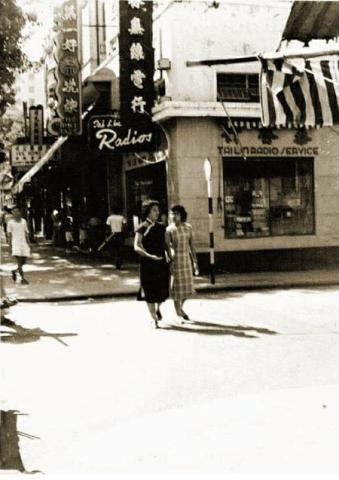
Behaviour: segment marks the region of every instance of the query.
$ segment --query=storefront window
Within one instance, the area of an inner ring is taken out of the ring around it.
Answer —
[[[313,167],[313,159],[274,159],[270,160],[256,159],[250,160],[224,160],[224,192],[225,232],[226,238],[243,238],[284,235],[301,235],[314,233]]]

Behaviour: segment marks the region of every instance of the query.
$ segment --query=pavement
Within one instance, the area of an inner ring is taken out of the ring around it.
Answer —
[[[185,308],[192,321],[178,325],[172,301],[162,306],[163,320],[159,329],[150,328],[147,307],[129,298],[95,301],[18,304],[9,313],[15,324],[12,328],[2,327],[0,335],[0,411],[17,411],[17,443],[26,472],[39,471],[47,475],[78,474],[167,474],[200,474],[249,475],[283,474],[312,476],[339,473],[339,458],[337,451],[339,440],[339,344],[337,312],[339,305],[339,286],[306,289],[217,292],[189,300]]]
[[[8,245],[2,239],[1,250],[1,268],[4,273],[6,293],[17,297],[19,301],[30,302],[44,302],[70,300],[70,301],[91,298],[107,298],[129,296],[136,296],[139,287],[138,264],[131,262],[125,264],[121,270],[117,270],[109,258],[104,256],[96,258],[87,254],[76,252],[66,253],[65,249],[53,247],[49,242],[41,241],[34,245],[31,258],[25,268],[29,285],[14,284],[11,278],[10,272],[14,267],[13,259],[10,254]],[[339,268],[313,270],[280,272],[220,273],[216,275],[216,282],[213,286],[208,275],[201,275],[195,278],[196,293],[208,293],[216,291],[249,290],[339,285]]]

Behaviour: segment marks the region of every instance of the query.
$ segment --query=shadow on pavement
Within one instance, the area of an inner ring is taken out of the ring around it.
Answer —
[[[0,470],[9,470],[28,474],[39,473],[43,473],[37,470],[29,472],[25,469],[21,456],[20,450],[19,435],[30,439],[39,439],[38,437],[22,432],[18,431],[17,422],[17,418],[20,413],[13,410],[6,411],[0,410]]]
[[[1,319],[1,325],[10,328],[10,330],[2,331],[0,333],[0,341],[4,343],[16,343],[14,344],[30,343],[38,341],[43,337],[48,337],[53,338],[65,346],[69,345],[61,339],[67,337],[77,336],[79,334],[73,333],[49,333],[44,331],[39,328],[28,329],[17,324],[8,318]]]
[[[199,321],[189,320],[181,324],[171,325],[168,324],[164,325],[159,324],[161,329],[166,330],[171,330],[208,335],[230,335],[238,337],[247,338],[259,338],[258,335],[249,334],[247,331],[254,332],[259,334],[274,335],[279,333],[268,329],[256,327],[251,327],[236,325],[237,326],[229,325],[224,325],[213,323],[203,322]]]

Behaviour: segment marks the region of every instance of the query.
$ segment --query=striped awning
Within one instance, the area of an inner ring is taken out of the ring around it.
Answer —
[[[305,127],[330,126],[339,121],[339,67],[338,56],[335,60],[321,60],[317,59],[307,60],[301,58],[294,60],[262,60],[262,68],[260,85],[262,110],[262,122],[264,127]]]
[[[282,40],[291,40],[295,39],[303,42],[307,42],[313,39],[331,39],[339,36],[339,1],[315,1],[294,1],[291,12],[282,36]]]

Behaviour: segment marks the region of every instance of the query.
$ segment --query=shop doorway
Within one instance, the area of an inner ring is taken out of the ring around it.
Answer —
[[[141,209],[143,201],[149,199],[157,200],[160,204],[161,212],[166,214],[168,210],[167,184],[166,177],[166,165],[164,161],[150,165],[134,169],[126,172],[127,208],[128,221],[130,226],[133,227],[133,217],[141,218]]]

